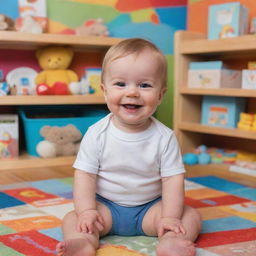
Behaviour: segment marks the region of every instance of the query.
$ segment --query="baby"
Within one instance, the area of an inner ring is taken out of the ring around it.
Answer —
[[[135,38],[124,40],[109,49],[103,61],[102,82],[102,88],[107,105],[111,113],[88,129],[82,141],[74,166],[76,168],[74,176],[74,202],[75,210],[69,213],[64,217],[63,224],[64,241],[59,243],[56,248],[58,255],[73,256],[94,256],[99,245],[99,237],[109,235],[137,236],[135,235],[156,236],[160,239],[156,249],[157,256],[195,256],[195,247],[194,242],[199,233],[201,225],[200,216],[196,210],[184,205],[184,176],[185,170],[183,165],[179,147],[173,131],[151,116],[161,102],[167,89],[167,65],[165,57],[157,47],[149,41]]]

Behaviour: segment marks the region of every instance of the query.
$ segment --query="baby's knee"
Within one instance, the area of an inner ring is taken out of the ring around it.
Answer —
[[[186,210],[188,215],[190,215],[190,219],[191,218],[196,222],[201,223],[202,217],[201,219],[201,215],[198,210],[189,206],[185,206],[185,210]]]
[[[71,211],[67,213],[63,218],[63,222],[65,222],[71,219],[76,219],[76,215],[75,211]]]

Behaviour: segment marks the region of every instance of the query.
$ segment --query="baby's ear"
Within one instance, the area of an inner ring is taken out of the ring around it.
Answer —
[[[104,96],[105,102],[106,100],[106,89],[104,84],[102,82],[100,86]]]
[[[159,94],[159,99],[160,101],[164,98],[163,97],[167,91],[167,90],[166,86],[165,88],[162,88]]]

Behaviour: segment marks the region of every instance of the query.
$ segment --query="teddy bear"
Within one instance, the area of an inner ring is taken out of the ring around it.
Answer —
[[[62,95],[75,94],[80,90],[75,86],[79,86],[77,74],[73,71],[68,68],[72,60],[74,54],[71,48],[59,46],[50,46],[37,50],[36,55],[39,65],[43,70],[35,77],[36,91],[38,95]]]
[[[74,125],[70,124],[62,127],[56,126],[51,126],[47,125],[43,126],[40,130],[40,135],[46,139],[41,141],[36,145],[36,150],[39,156],[45,158],[49,158],[59,156],[66,156],[75,155],[78,151],[78,150],[82,136],[81,132],[74,126]]]

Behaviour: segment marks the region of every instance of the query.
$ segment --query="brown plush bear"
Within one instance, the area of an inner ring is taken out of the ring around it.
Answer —
[[[82,136],[81,132],[73,125],[72,126],[71,124],[63,127],[53,126],[49,126],[47,125],[42,127],[40,131],[41,136],[42,136],[46,139],[42,141],[40,141],[37,145],[36,150],[39,156],[44,157],[42,158],[47,158],[59,156],[65,156],[74,155],[78,152],[79,144],[80,139],[81,140]]]

